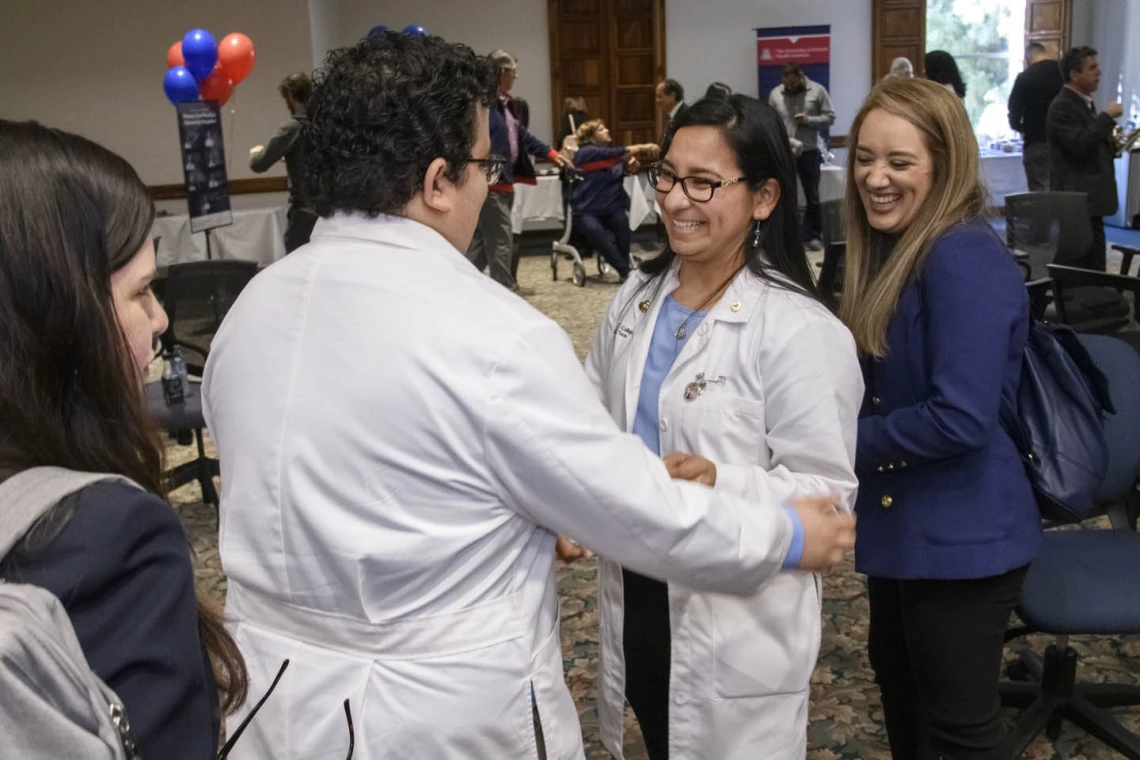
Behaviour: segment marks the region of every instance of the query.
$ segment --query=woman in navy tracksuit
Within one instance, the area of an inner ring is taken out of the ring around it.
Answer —
[[[1041,519],[1018,450],[999,422],[1000,406],[1015,399],[1029,327],[1028,297],[1022,278],[1002,242],[982,218],[987,195],[979,179],[977,145],[966,114],[956,96],[926,79],[892,79],[875,88],[854,121],[848,166],[846,282],[840,312],[862,352],[866,393],[859,421],[855,469],[858,476],[856,570],[867,575],[870,607],[869,655],[881,692],[887,732],[894,760],[999,759],[1003,737],[997,688],[1005,629],[1041,540]]]
[[[574,223],[596,251],[606,259],[624,282],[630,270],[630,233],[628,216],[629,198],[623,186],[627,158],[656,155],[657,146],[648,144],[625,147],[613,145],[608,128],[601,120],[591,120],[579,126],[577,133],[579,148],[574,157],[574,167],[583,177],[575,187],[571,203]]]

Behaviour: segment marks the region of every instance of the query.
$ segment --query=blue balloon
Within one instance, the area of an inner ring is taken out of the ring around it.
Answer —
[[[203,80],[209,76],[218,60],[218,51],[216,41],[208,31],[200,29],[193,29],[185,35],[182,41],[182,52],[186,67],[197,80]]]
[[[168,70],[164,78],[163,86],[166,95],[173,104],[199,99],[199,86],[193,75],[186,67],[176,66]]]
[[[410,24],[402,30],[404,34],[420,36],[428,36],[428,32],[424,27],[414,24]]]
[[[384,25],[376,25],[368,33],[368,39],[375,39],[381,37],[389,32],[389,28]]]

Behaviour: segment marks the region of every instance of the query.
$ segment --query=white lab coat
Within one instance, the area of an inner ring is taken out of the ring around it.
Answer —
[[[308,760],[345,757],[349,736],[342,702],[349,700],[355,725],[355,759],[420,758],[435,760],[511,760],[536,757],[532,688],[550,760],[584,757],[576,711],[563,678],[552,545],[559,531],[655,577],[685,578],[694,587],[753,594],[777,572],[792,537],[788,516],[691,484],[674,482],[640,440],[619,430],[596,398],[565,334],[553,322],[479,272],[435,231],[404,218],[340,216],[318,222],[311,243],[259,274],[241,294],[214,340],[203,380],[206,417],[221,459],[220,554],[229,585],[225,617],[251,672],[250,705],[264,693],[285,658],[292,664],[236,748],[233,757]]]
[[[857,419],[864,389],[853,337],[820,303],[773,286],[744,269],[699,326],[689,325],[690,337],[661,386],[658,409],[661,453],[684,452],[699,454],[717,464],[717,491],[743,496],[770,509],[793,497],[839,492],[848,510],[853,507],[857,482],[854,471]],[[669,714],[670,757],[688,760],[791,760],[805,757],[810,677],[818,654],[820,635],[820,587],[817,575],[787,571],[776,576],[756,595],[744,598],[700,591],[672,582],[668,584],[672,641]],[[663,299],[678,286],[677,264],[654,282],[639,273],[630,279],[615,298],[587,357],[587,374],[618,425],[632,432],[644,366]],[[601,644],[599,709],[603,742],[618,760],[622,759],[625,668],[623,653],[623,585],[620,563],[607,556],[598,570]],[[685,387],[703,373],[706,390],[694,399],[685,400]]]

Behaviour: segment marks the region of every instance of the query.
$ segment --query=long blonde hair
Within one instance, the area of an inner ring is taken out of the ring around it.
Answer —
[[[987,195],[979,174],[979,149],[962,101],[940,85],[924,79],[893,79],[885,80],[870,93],[852,124],[847,164],[845,211],[847,220],[845,282],[838,315],[850,329],[861,352],[881,358],[887,355],[886,333],[905,282],[920,271],[925,257],[937,238],[954,225],[983,215]],[[856,184],[855,173],[859,134],[867,114],[878,109],[906,120],[922,132],[933,162],[932,189],[915,218],[892,245],[891,237],[871,227]]]

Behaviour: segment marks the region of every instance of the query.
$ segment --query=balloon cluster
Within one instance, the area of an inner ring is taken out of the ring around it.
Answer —
[[[216,101],[223,106],[230,98],[236,85],[246,78],[254,66],[255,49],[249,37],[240,33],[229,34],[218,44],[210,33],[202,29],[193,29],[167,50],[167,70],[163,85],[166,96],[173,104],[201,99]]]
[[[410,24],[401,31],[405,34],[419,36],[428,36],[429,32],[422,26],[415,24]],[[368,33],[368,39],[374,39],[388,33],[394,31],[383,25],[376,25]]]

